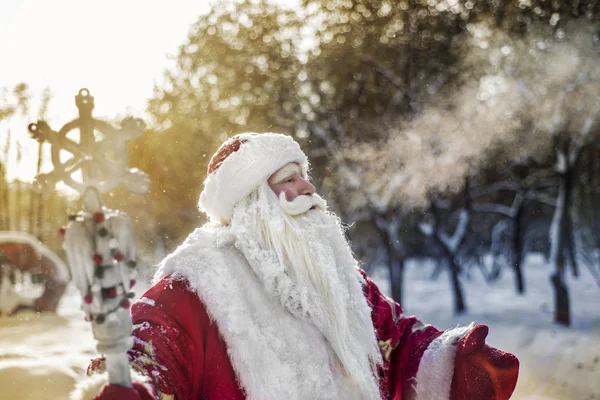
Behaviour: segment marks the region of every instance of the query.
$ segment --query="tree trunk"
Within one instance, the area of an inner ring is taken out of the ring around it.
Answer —
[[[560,176],[559,190],[550,233],[551,244],[550,255],[550,263],[554,266],[555,271],[550,278],[555,291],[555,297],[554,321],[559,324],[570,326],[570,314],[568,289],[564,280],[565,264],[564,266],[565,237],[564,233],[567,228],[566,222],[568,206],[567,185],[568,176],[565,170]]]
[[[429,279],[433,281],[437,281],[437,280],[441,274],[444,268],[445,267],[443,262],[437,262],[434,269],[430,275]]]
[[[513,222],[513,234],[512,238],[513,242],[513,268],[515,275],[516,293],[522,295],[525,293],[525,285],[522,268],[524,241],[524,234],[522,228],[522,216],[524,207],[522,202],[515,214]]]
[[[380,213],[373,213],[372,217],[375,224],[383,238],[388,257],[388,267],[392,298],[401,305],[403,298],[402,298],[404,271],[404,252],[398,234],[401,225],[401,221],[395,210],[389,210],[385,215]]]
[[[497,9],[493,11],[493,15],[495,19],[496,27],[501,28],[504,21],[505,11],[505,6],[506,8],[505,2],[501,1],[497,3],[498,5]]]
[[[438,245],[442,248],[444,257],[446,261],[449,270],[450,282],[454,299],[454,311],[457,315],[465,312],[466,310],[462,286],[459,277],[460,268],[453,253],[436,234],[434,237]]]
[[[388,264],[391,287],[391,295],[394,300],[398,303],[402,305],[403,303],[403,295],[404,267],[404,259],[401,257],[389,246],[388,251],[392,250],[389,256]]]
[[[562,325],[569,326],[571,322],[570,313],[570,305],[568,291],[563,275],[556,271],[550,278],[555,291],[554,298],[555,303],[554,318],[555,322]],[[562,267],[564,269],[564,263]]]
[[[568,259],[574,277],[579,277],[579,266],[577,261],[576,248],[576,241],[573,220],[569,211],[570,207],[565,211],[566,228],[567,227],[566,231],[564,232],[565,238],[565,248]],[[572,188],[567,188],[567,198],[570,199],[571,198],[570,193],[572,192]],[[570,181],[572,186],[572,178],[567,180]]]
[[[450,255],[448,258],[450,269],[450,273],[451,283],[453,291],[454,297],[454,310],[455,314],[461,314],[466,311],[466,307],[464,299],[462,286],[458,277],[459,271],[459,267],[456,261],[454,256]]]
[[[471,199],[469,195],[469,183],[467,179],[464,190],[465,200],[464,207],[460,212],[459,220],[452,236],[450,240],[444,238],[441,228],[437,222],[439,219],[439,213],[435,206],[431,208],[433,214],[436,221],[435,228],[433,236],[439,245],[443,249],[443,253],[449,268],[451,282],[454,298],[454,310],[455,314],[463,314],[466,310],[462,286],[459,279],[459,274],[461,270],[460,266],[457,261],[456,257],[464,241],[470,220],[471,204]]]

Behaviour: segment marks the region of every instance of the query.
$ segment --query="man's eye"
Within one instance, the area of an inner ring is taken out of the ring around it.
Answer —
[[[285,180],[284,183],[291,183],[293,180],[293,178],[289,178]]]

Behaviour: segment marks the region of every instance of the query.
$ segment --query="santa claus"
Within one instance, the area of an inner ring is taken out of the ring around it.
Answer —
[[[129,354],[132,367],[145,377],[145,383],[135,382],[132,387],[104,385],[95,399],[170,399],[185,400],[257,399],[266,400],[299,399],[426,399],[509,399],[517,381],[518,361],[514,356],[485,345],[488,328],[483,325],[463,327],[442,331],[404,314],[400,306],[381,292],[359,267],[346,239],[341,221],[331,212],[308,179],[308,160],[298,144],[289,136],[271,133],[260,134],[244,133],[227,140],[211,159],[199,205],[211,221],[194,231],[181,246],[160,264],[152,286],[132,307],[134,345]],[[92,364],[90,372],[102,371],[103,363],[101,358]]]

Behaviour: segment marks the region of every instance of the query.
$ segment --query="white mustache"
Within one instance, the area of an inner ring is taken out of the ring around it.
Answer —
[[[315,208],[321,211],[327,211],[327,204],[325,200],[317,194],[311,195],[300,195],[291,201],[287,201],[286,197],[284,192],[280,192],[279,201],[281,206],[286,214],[290,216],[296,216],[305,213],[311,209]]]

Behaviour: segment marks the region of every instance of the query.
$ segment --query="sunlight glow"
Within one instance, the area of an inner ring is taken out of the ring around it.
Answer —
[[[94,117],[112,120],[128,115],[143,117],[147,99],[152,95],[154,83],[161,81],[163,71],[169,65],[178,48],[185,40],[189,27],[200,14],[208,10],[208,0],[172,0],[167,3],[150,2],[141,0],[106,0],[101,2],[86,0],[23,0],[16,2],[2,2],[0,7],[0,87],[12,88],[19,82],[28,83],[32,95],[32,114],[36,119],[40,93],[49,86],[53,95],[46,119],[55,130],[78,116],[74,98],[80,88],[87,87],[95,98]],[[23,118],[13,118],[10,124],[0,124],[0,152],[3,152],[8,129],[11,129],[11,148],[8,165],[8,178],[31,181],[35,174],[37,155],[37,142],[30,138],[26,128],[30,120]],[[21,146],[21,162],[17,162],[17,149]],[[49,162],[43,169],[51,169]]]

